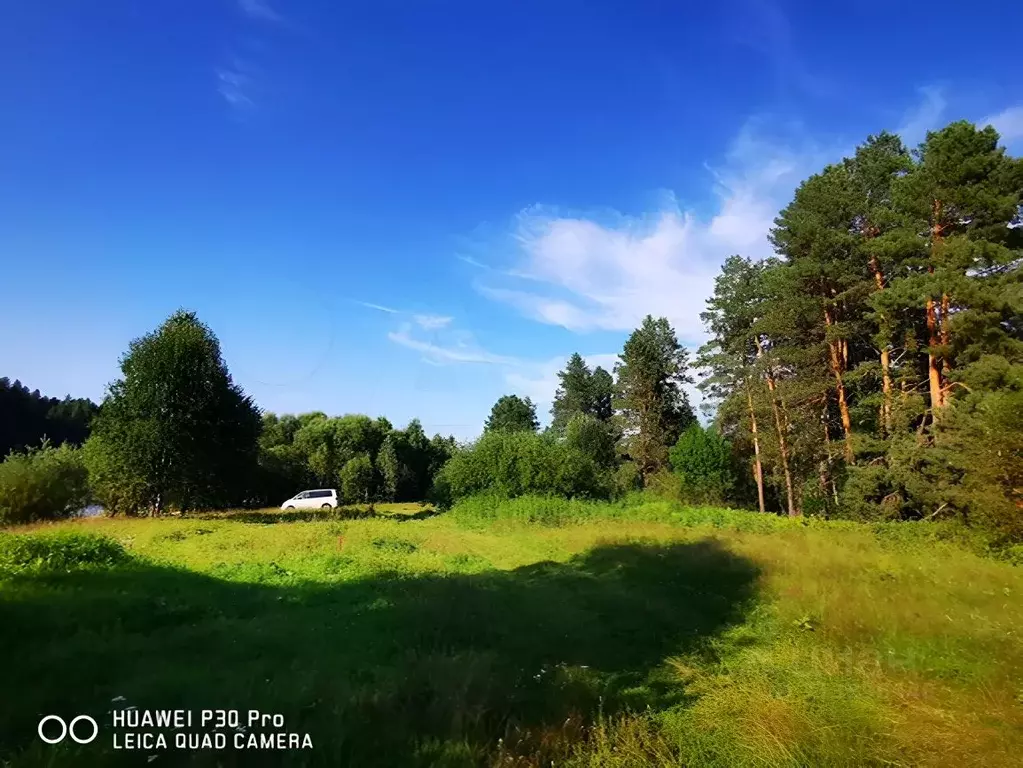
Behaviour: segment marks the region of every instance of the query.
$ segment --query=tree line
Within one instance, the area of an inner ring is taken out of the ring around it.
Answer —
[[[558,373],[559,385],[552,404],[550,425],[541,433],[534,403],[511,394],[497,400],[479,440],[457,452],[438,474],[434,495],[443,502],[478,493],[495,493],[499,495],[548,494],[610,498],[649,486],[691,502],[727,502],[732,488],[732,456],[726,443],[712,430],[707,432],[698,423],[682,384],[693,382],[687,353],[667,319],[647,316],[625,343],[612,373],[599,366],[591,370],[579,353],[572,354],[563,370]],[[714,445],[718,451],[705,452],[707,445]]]
[[[189,509],[276,503],[302,486],[338,487],[346,501],[453,499],[476,493],[613,497],[644,488],[690,502],[742,505],[775,512],[861,519],[934,519],[952,515],[1011,539],[1023,536],[1023,269],[1023,161],[1007,155],[995,131],[959,121],[932,133],[913,151],[889,132],[870,137],[850,156],[805,179],[775,221],[770,237],[777,255],[758,262],[738,254],[726,259],[702,317],[710,337],[693,362],[666,319],[647,316],[626,341],[613,371],[590,367],[575,353],[560,373],[549,426],[541,432],[535,406],[528,398],[506,395],[495,403],[481,438],[463,447],[438,435],[428,439],[417,420],[399,431],[383,418],[262,413],[231,379],[214,334],[191,313],[178,311],[153,333],[133,341],[99,410],[65,400],[60,410],[88,414],[92,430],[80,453],[90,492],[111,511]],[[696,380],[715,416],[707,429],[698,423],[683,386]],[[3,507],[4,467],[16,467],[11,458],[0,466],[0,513]]]
[[[703,318],[713,338],[698,359],[711,373],[699,386],[718,405],[717,424],[752,470],[760,510],[781,506],[790,515],[811,512],[867,519],[960,517],[1015,537],[1023,531],[1023,448],[1018,427],[1023,421],[1023,162],[1007,155],[995,130],[959,121],[931,134],[912,152],[889,132],[870,137],[850,156],[805,180],[775,222],[770,237],[778,256],[758,262],[737,255],[726,260]]]
[[[710,337],[692,364],[666,320],[648,317],[627,341],[613,373],[590,371],[576,354],[562,373],[545,445],[520,437],[505,447],[489,436],[450,465],[452,487],[467,494],[485,488],[488,474],[499,477],[501,487],[537,493],[549,482],[561,492],[607,495],[645,486],[691,501],[723,501],[796,516],[806,513],[863,520],[960,518],[1008,540],[1023,537],[1023,227],[1023,161],[1007,155],[995,130],[955,121],[910,151],[893,133],[870,136],[854,153],[805,180],[775,221],[770,236],[776,255],[761,262],[736,254],[725,261],[702,316]],[[509,395],[496,404],[487,427],[537,431],[531,403]],[[707,430],[697,424],[680,385],[693,381],[693,368],[702,374],[699,385],[715,417]],[[550,480],[550,467],[564,468]]]
[[[120,361],[121,377],[110,385],[101,406],[83,410],[90,416],[73,438],[57,442],[64,433],[46,432],[57,437],[32,447],[27,438],[41,433],[25,430],[25,443],[16,443],[0,468],[0,521],[15,522],[65,515],[89,502],[99,503],[110,513],[159,515],[169,511],[276,505],[300,489],[311,486],[337,487],[344,502],[423,500],[435,475],[456,447],[453,437],[427,437],[417,419],[397,430],[385,419],[356,415],[334,417],[318,412],[293,416],[262,412],[231,378],[214,332],[191,312],[177,311],[153,332],[133,341]],[[67,400],[48,406],[60,414],[89,402]],[[20,385],[10,388],[19,399],[43,405],[49,402],[37,395],[26,397]]]
[[[28,447],[38,445],[44,437],[56,446],[65,443],[81,445],[88,436],[90,424],[99,407],[89,399],[66,397],[62,399],[42,396],[38,390],[31,391],[18,380],[12,381],[3,376],[0,380],[0,457],[6,456],[13,451],[22,451]]]

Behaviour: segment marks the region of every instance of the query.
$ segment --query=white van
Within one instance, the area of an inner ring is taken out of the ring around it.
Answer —
[[[283,510],[287,509],[334,508],[338,505],[336,489],[318,489],[304,491],[297,494],[283,503],[280,508]]]

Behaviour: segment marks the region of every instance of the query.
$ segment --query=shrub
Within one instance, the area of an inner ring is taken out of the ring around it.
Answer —
[[[0,465],[0,524],[15,524],[66,517],[85,506],[89,500],[88,477],[80,450],[67,444],[54,448],[45,441],[41,446],[22,453],[12,453]]]
[[[617,496],[622,496],[641,491],[643,486],[642,477],[638,465],[632,461],[625,461],[615,470],[614,479],[615,491]]]
[[[342,494],[346,503],[356,503],[368,501],[375,482],[375,472],[372,461],[367,454],[360,454],[344,464],[339,473]]]
[[[592,459],[600,468],[614,468],[616,461],[616,446],[618,437],[613,427],[607,422],[585,413],[579,413],[572,417],[565,429],[565,442],[567,446]]]
[[[539,435],[525,431],[513,432],[488,432],[472,445],[456,453],[440,471],[432,494],[436,503],[447,505],[461,498],[479,493],[489,493],[500,497],[511,498],[528,494],[574,497],[609,498],[614,490],[611,474],[601,469],[592,459],[569,445],[549,435]]]
[[[644,486],[644,490],[654,497],[662,500],[679,501],[683,500],[683,484],[681,478],[676,474],[667,470],[661,470],[647,476]]]
[[[712,428],[704,429],[699,423],[693,423],[681,436],[669,453],[671,465],[680,478],[682,498],[693,503],[720,504],[729,498],[736,484],[733,466],[733,458],[730,444]]]
[[[88,473],[88,481],[94,499],[102,505],[108,514],[124,514],[133,515],[146,508],[148,501],[148,491],[146,482],[129,465],[124,451],[118,450],[112,442],[95,433],[86,442],[82,449],[83,461]]]
[[[129,562],[131,558],[129,554],[119,542],[99,535],[71,532],[61,532],[52,534],[0,534],[0,570],[16,573],[23,572],[66,572],[83,568],[110,567]]]
[[[671,519],[658,508],[653,516],[643,516],[638,510],[641,505],[653,510],[654,506],[639,497],[615,502],[610,502],[579,498],[571,499],[555,496],[524,495],[513,499],[484,494],[464,498],[455,503],[450,512],[451,516],[461,524],[473,527],[484,527],[499,522],[520,523],[553,527],[602,519],[654,519],[666,521]]]

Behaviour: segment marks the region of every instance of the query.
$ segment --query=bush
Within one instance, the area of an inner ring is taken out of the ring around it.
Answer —
[[[675,501],[683,501],[683,480],[676,474],[665,469],[648,475],[645,481],[644,490],[657,499]]]
[[[435,483],[433,497],[436,503],[446,505],[470,495],[486,493],[505,498],[512,498],[528,494],[551,496],[594,498],[608,498],[614,494],[614,484],[610,472],[602,470],[590,457],[552,436],[521,432],[486,432],[477,442],[455,454],[443,467]]]
[[[40,447],[21,453],[12,453],[0,465],[0,524],[10,525],[66,517],[85,506],[89,500],[88,477],[80,450],[67,444],[54,448],[45,441]]]
[[[498,522],[507,522],[556,527],[596,520],[611,519],[637,519],[670,521],[671,517],[661,508],[639,495],[615,502],[611,502],[580,498],[570,499],[564,497],[527,495],[511,499],[484,494],[464,498],[455,503],[449,514],[460,524],[475,527],[485,527]],[[644,514],[638,510],[645,506],[650,514]]]
[[[111,539],[93,534],[61,532],[53,534],[0,534],[0,570],[16,573],[25,572],[65,572],[85,568],[106,568],[129,562],[131,557],[121,544]]]
[[[618,497],[641,491],[643,486],[642,477],[638,465],[632,461],[625,461],[615,470],[614,477],[615,492]]]
[[[671,465],[680,478],[682,498],[692,503],[709,504],[722,504],[729,498],[736,484],[731,445],[712,428],[704,429],[699,423],[693,423],[681,436],[669,453]]]
[[[104,509],[107,514],[121,514],[134,515],[148,506],[148,491],[146,482],[131,468],[125,458],[125,452],[117,450],[112,443],[99,435],[93,434],[86,442],[82,449],[83,461],[88,473],[88,481],[94,498]]]
[[[600,468],[614,468],[617,459],[616,448],[618,437],[613,427],[607,422],[585,413],[579,413],[572,417],[566,426],[564,439],[567,446],[592,459]]]
[[[360,454],[344,464],[339,473],[342,495],[345,503],[356,503],[368,501],[375,482],[375,472],[372,461],[367,454]]]

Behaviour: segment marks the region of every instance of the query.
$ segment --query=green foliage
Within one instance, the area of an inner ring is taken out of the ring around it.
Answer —
[[[616,496],[621,497],[631,493],[640,491],[643,486],[642,476],[637,465],[631,461],[622,461],[614,472],[614,485],[616,492]]]
[[[372,461],[368,454],[361,454],[346,462],[340,471],[339,476],[342,495],[346,503],[353,503],[364,502],[369,500],[376,481],[375,473]]]
[[[722,504],[729,500],[736,485],[734,462],[730,444],[713,428],[704,428],[698,423],[693,423],[681,436],[670,452],[670,460],[673,469],[681,479],[681,493],[684,500],[700,504]]]
[[[452,506],[449,514],[461,525],[473,527],[483,527],[497,523],[507,523],[556,527],[602,519],[627,518],[630,507],[624,503],[612,504],[588,499],[553,496],[526,495],[510,499],[488,494],[482,494],[461,499]]]
[[[539,427],[535,406],[529,398],[522,399],[516,395],[507,395],[499,398],[493,407],[485,425],[485,432],[512,432],[519,431],[536,432]]]
[[[585,414],[602,421],[609,421],[612,416],[613,379],[607,371],[600,367],[591,372],[580,354],[574,352],[569,359],[564,370],[558,373],[560,384],[556,392],[551,410],[552,418],[551,428],[558,433],[563,432],[569,423],[576,415]]]
[[[185,509],[208,508],[243,503],[256,474],[257,442],[261,427],[260,416],[252,402],[231,379],[212,331],[189,312],[178,311],[154,332],[133,341],[121,362],[122,378],[111,385],[93,429],[85,455],[96,497],[109,511],[133,513],[146,509],[156,515],[169,508]]]
[[[872,521],[957,518],[1008,541],[1023,538],[1019,491],[1023,459],[1012,424],[1019,421],[1019,366],[1023,365],[1023,217],[1023,161],[1008,156],[995,131],[959,121],[933,133],[911,154],[893,134],[870,136],[851,157],[808,178],[776,220],[771,239],[782,260],[754,263],[736,256],[726,261],[704,319],[714,338],[701,352],[700,363],[712,373],[700,386],[718,405],[716,423],[744,464],[763,469],[766,502],[786,500],[791,511]]]
[[[568,447],[591,459],[599,468],[610,469],[616,465],[617,457],[616,449],[618,436],[612,424],[587,413],[577,413],[568,421],[564,431],[564,441]]]
[[[91,422],[98,409],[97,405],[88,399],[66,397],[62,400],[41,395],[38,390],[31,391],[18,380],[12,382],[6,377],[0,377],[0,458],[13,451],[21,451],[37,445],[44,439],[56,446],[66,442],[79,447],[88,436]]]
[[[0,533],[0,574],[68,573],[76,570],[92,568],[107,568],[125,564],[131,561],[131,557],[121,544],[107,537],[92,534],[69,531],[59,531],[54,533],[40,534],[12,534]]]
[[[418,419],[413,419],[404,430],[392,430],[385,439],[375,461],[381,484],[378,495],[382,500],[400,502],[422,500],[428,495],[434,476],[453,451],[453,442],[436,435],[432,441],[426,435]]]
[[[419,420],[414,419],[402,430],[396,429],[385,419],[351,414],[339,417],[330,417],[320,411],[296,416],[264,413],[260,449],[261,484],[253,505],[274,505],[301,489],[315,486],[330,487],[343,483],[342,477],[348,477],[353,484],[351,501],[378,500],[388,502],[423,501],[426,497],[438,471],[454,450],[455,440],[437,435],[428,439]],[[365,470],[363,456],[370,458],[372,473]],[[356,464],[344,470],[356,458]]]
[[[448,514],[337,520],[312,516],[273,525],[253,525],[252,511],[202,516],[207,519],[129,519],[60,523],[26,537],[0,537],[0,561],[8,562],[9,539],[48,539],[51,533],[99,527],[114,540],[130,542],[130,555],[52,557],[48,543],[0,568],[0,643],[9,659],[0,693],[0,759],[15,765],[65,763],[117,767],[125,757],[105,739],[63,750],[39,743],[39,712],[87,712],[97,700],[141,708],[154,699],[197,711],[219,696],[262,711],[281,713],[292,732],[313,734],[314,748],[299,759],[305,765],[641,765],[704,766],[941,764],[1011,765],[1023,746],[1023,714],[1018,707],[1023,570],[964,549],[963,525],[952,522],[871,524],[783,517],[633,497],[626,503],[522,497],[510,500],[465,498]],[[204,768],[217,765],[216,751],[180,752],[181,760]],[[205,664],[195,664],[196,638],[201,638]]]
[[[528,494],[553,495],[568,497],[608,497],[614,491],[610,473],[602,470],[592,458],[550,435],[540,435],[525,431],[509,432],[487,432],[473,444],[457,452],[440,471],[434,497],[441,503],[447,503],[478,493],[488,493],[510,498]]]
[[[615,370],[618,378],[615,405],[620,413],[625,437],[625,449],[644,477],[666,467],[668,447],[676,442],[679,436],[695,419],[682,385],[692,381],[688,371],[688,352],[679,343],[673,330],[666,319],[647,316],[640,327],[627,340]]]
[[[40,447],[29,449],[21,453],[11,453],[0,465],[0,526],[66,517],[87,505],[89,498],[88,477],[80,450],[67,444],[55,447],[44,441]]]

